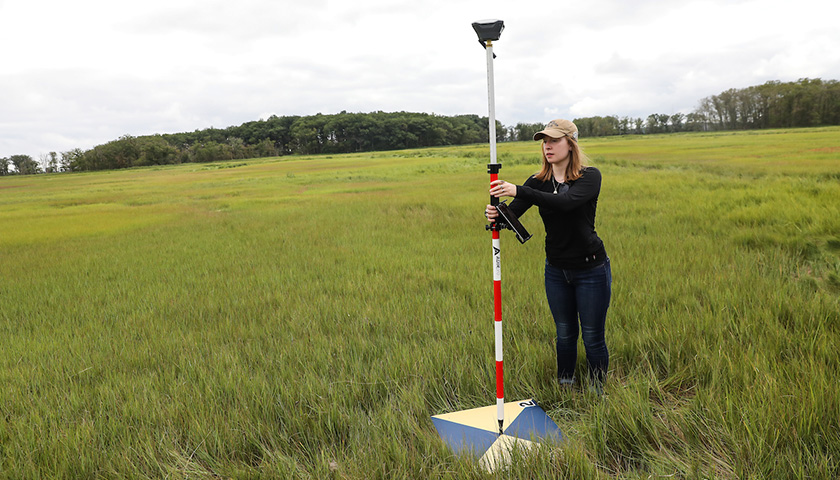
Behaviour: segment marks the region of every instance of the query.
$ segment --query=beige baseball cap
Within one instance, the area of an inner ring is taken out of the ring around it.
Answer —
[[[578,138],[578,130],[574,123],[568,120],[562,119],[556,119],[549,122],[543,130],[538,132],[534,136],[534,140],[540,140],[547,136],[553,138],[561,138],[564,136],[568,136],[575,140]]]

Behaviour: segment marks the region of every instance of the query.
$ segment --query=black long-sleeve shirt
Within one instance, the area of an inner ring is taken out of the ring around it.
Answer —
[[[555,267],[567,269],[579,269],[597,265],[606,260],[607,256],[603,243],[595,231],[595,220],[597,204],[601,183],[601,174],[595,167],[586,167],[582,172],[582,176],[576,180],[567,182],[569,186],[568,191],[555,193],[552,181],[542,182],[531,175],[522,186],[517,186],[517,195],[510,205],[511,210],[519,217],[534,205],[539,206],[539,213],[544,223],[546,235],[545,250],[548,263]]]

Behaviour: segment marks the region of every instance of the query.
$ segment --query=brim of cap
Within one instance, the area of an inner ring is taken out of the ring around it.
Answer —
[[[534,140],[540,140],[545,137],[557,138],[561,138],[567,135],[567,133],[558,129],[547,129],[537,132],[534,136]]]

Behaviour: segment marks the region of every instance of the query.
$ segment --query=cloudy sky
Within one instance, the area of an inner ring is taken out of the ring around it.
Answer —
[[[487,115],[486,66],[484,54],[471,27],[472,21],[495,18],[505,20],[505,32],[495,46],[497,119],[506,125],[597,115],[639,116],[692,111],[703,97],[772,80],[793,81],[804,77],[840,80],[840,37],[833,0],[635,0],[604,0],[541,2],[501,0],[470,1],[456,0],[146,0],[137,3],[106,0],[0,0],[0,157],[23,153],[36,158],[47,152],[89,148],[127,134],[136,136],[230,126],[274,115],[311,115],[317,113],[392,111]]]

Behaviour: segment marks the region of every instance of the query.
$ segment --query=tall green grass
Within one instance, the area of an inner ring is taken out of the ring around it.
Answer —
[[[282,158],[94,173],[1,178],[0,189],[0,476],[7,478],[486,478],[473,459],[455,456],[440,442],[429,416],[491,404],[494,398],[491,250],[481,213],[487,200],[486,145],[353,155]],[[564,444],[521,457],[497,476],[508,478],[650,478],[836,478],[840,472],[840,403],[836,386],[840,332],[840,129],[826,129],[586,139],[582,145],[605,176],[596,224],[612,258],[614,291],[607,329],[612,358],[606,397],[562,390],[554,383],[553,327],[542,290],[542,226],[535,210],[521,219],[536,237],[524,246],[502,234],[507,399],[536,398],[564,431]],[[500,144],[501,177],[519,184],[536,169],[537,143]]]

